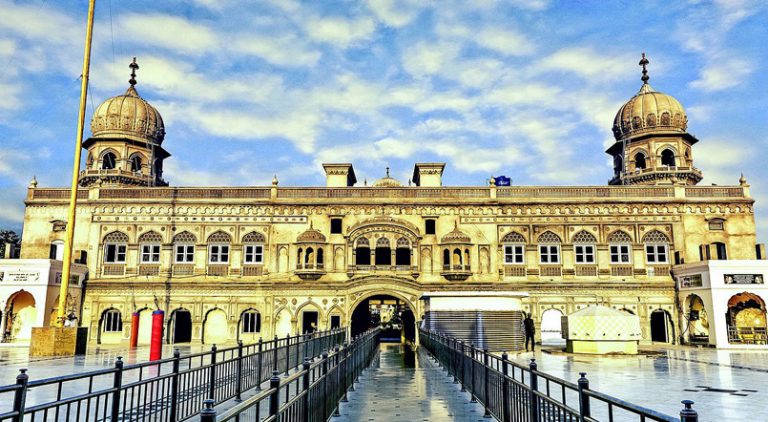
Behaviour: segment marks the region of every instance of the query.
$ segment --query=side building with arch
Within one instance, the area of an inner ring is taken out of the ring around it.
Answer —
[[[424,293],[479,292],[522,292],[521,307],[537,323],[537,337],[548,343],[558,342],[558,318],[599,303],[640,317],[643,342],[701,341],[706,332],[702,323],[692,331],[682,320],[684,297],[675,290],[680,267],[710,263],[762,262],[765,250],[756,245],[754,202],[745,178],[729,186],[697,186],[703,175],[693,164],[693,150],[698,140],[687,131],[688,120],[682,105],[672,97],[651,88],[645,73],[640,91],[620,108],[612,125],[616,141],[607,151],[615,164],[612,180],[605,186],[497,186],[493,177],[483,186],[443,186],[444,163],[416,163],[410,183],[402,184],[389,175],[360,187],[351,163],[325,163],[326,186],[282,187],[276,176],[271,185],[248,187],[169,187],[161,165],[166,158],[165,129],[160,113],[138,94],[133,81],[126,93],[109,99],[96,109],[91,124],[92,136],[83,144],[88,157],[80,179],[74,256],[86,266],[89,280],[79,313],[93,343],[128,342],[134,313],[138,315],[140,345],[147,342],[152,310],[165,311],[165,342],[228,343],[354,325],[355,315],[402,325],[404,333],[415,332],[413,325],[425,317]],[[21,258],[57,258],[67,213],[69,189],[41,187],[35,182],[28,187]],[[731,323],[739,334],[740,321],[765,311],[764,294],[743,288],[743,296],[714,303],[702,292],[690,309],[707,310],[710,328],[726,321],[725,307],[732,307]]]

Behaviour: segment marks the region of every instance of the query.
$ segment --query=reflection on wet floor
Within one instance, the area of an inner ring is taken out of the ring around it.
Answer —
[[[454,384],[452,378],[432,361],[422,347],[415,353],[408,345],[385,343],[380,346],[380,353],[374,360],[370,368],[366,370],[356,387],[356,392],[349,392],[349,402],[341,404],[340,411],[342,416],[334,419],[340,421],[381,421],[392,422],[409,421],[487,421],[483,416],[483,407],[476,403],[470,403],[470,394],[460,392],[460,385]]]

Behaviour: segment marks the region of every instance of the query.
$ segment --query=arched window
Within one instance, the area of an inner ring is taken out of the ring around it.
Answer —
[[[116,156],[113,152],[108,152],[102,156],[102,163],[101,168],[107,170],[116,168]]]
[[[304,257],[304,267],[307,268],[309,263],[309,265],[313,265],[314,263],[315,256],[314,255],[314,250],[312,247],[308,247],[306,250]]]
[[[686,148],[684,155],[686,163],[686,165],[690,165],[691,163],[690,153],[690,149]]]
[[[639,116],[635,116],[632,120],[632,125],[633,129],[640,129],[642,126],[642,121],[640,117]]]
[[[677,164],[675,164],[675,159],[674,152],[670,149],[666,149],[662,151],[661,156],[661,164],[667,166],[673,167]]]
[[[504,249],[504,264],[509,265],[519,265],[524,264],[525,248],[525,238],[520,234],[516,232],[510,232],[503,237],[502,241]]]
[[[319,268],[323,268],[324,264],[324,251],[322,248],[318,248],[316,253],[316,257],[317,267]]]
[[[121,313],[116,309],[109,309],[104,311],[102,321],[103,332],[122,332],[122,324]]]
[[[443,252],[443,265],[444,269],[450,269],[451,257],[451,255],[449,249],[444,249]]]
[[[369,240],[365,236],[357,239],[356,243],[355,254],[355,265],[371,265],[371,252]]]
[[[648,127],[652,127],[656,126],[656,115],[654,114],[648,114],[646,120],[646,124]]]
[[[647,167],[646,159],[645,154],[644,154],[640,152],[635,155],[635,168],[638,169],[646,169]]]
[[[265,237],[261,233],[251,232],[243,237],[244,253],[244,263],[251,265],[259,265],[263,264],[264,246]]]
[[[395,257],[395,265],[400,266],[411,266],[411,249],[410,242],[404,237],[402,237],[397,240],[396,246]]]
[[[389,239],[382,237],[376,241],[375,260],[375,265],[392,265],[392,261],[391,250]]]
[[[257,333],[261,331],[261,320],[259,312],[255,310],[248,310],[243,313],[241,317],[242,325],[242,333]]]
[[[452,256],[454,268],[459,269],[460,269],[463,263],[462,260],[462,253],[461,249],[455,248],[453,252],[453,256]]]
[[[187,231],[184,231],[174,236],[173,241],[174,247],[175,263],[194,263],[194,257],[196,238],[193,234]]]
[[[666,126],[670,126],[671,124],[671,117],[669,112],[663,112],[661,116],[661,125]]]
[[[540,264],[560,264],[560,248],[561,240],[559,236],[550,231],[547,231],[538,236]]]
[[[583,230],[575,234],[573,238],[575,257],[575,264],[595,264],[595,245],[597,241],[594,235],[584,230]]]
[[[135,154],[130,157],[130,165],[131,169],[129,169],[133,172],[141,172],[142,170],[142,164],[143,164],[141,156],[137,154]]]
[[[625,231],[615,231],[608,236],[610,260],[611,264],[627,264],[631,262],[631,238]]]
[[[208,245],[209,261],[210,264],[227,264],[229,261],[229,257],[231,238],[229,235],[221,231],[217,231],[209,236],[207,241]]]
[[[668,250],[669,240],[667,236],[657,230],[654,230],[647,233],[643,238],[643,243],[645,244],[646,260],[647,264],[664,264],[668,263]]]
[[[160,250],[162,241],[162,237],[159,233],[152,231],[143,234],[139,237],[140,257],[140,263],[147,263],[156,264],[160,262]]]
[[[126,261],[126,255],[128,239],[127,235],[121,232],[113,232],[104,237],[104,249],[105,253],[104,258],[104,263],[117,264],[124,264]]]

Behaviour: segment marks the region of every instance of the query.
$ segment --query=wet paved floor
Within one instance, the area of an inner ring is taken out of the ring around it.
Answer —
[[[341,416],[332,420],[341,422],[364,421],[398,422],[449,421],[489,421],[483,417],[483,407],[477,403],[470,403],[470,394],[460,392],[460,385],[454,384],[445,371],[428,358],[427,353],[422,349],[416,353],[406,351],[403,345],[384,343],[380,349],[380,353],[355,386],[356,391],[348,393],[349,403],[341,403],[340,410]]]

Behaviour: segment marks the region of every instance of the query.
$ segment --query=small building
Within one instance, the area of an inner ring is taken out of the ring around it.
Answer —
[[[32,327],[43,327],[53,325],[56,320],[62,272],[62,261],[45,259],[0,259],[0,335],[3,343],[27,344],[30,339]],[[86,279],[87,267],[79,264],[72,264],[67,302],[67,314],[73,320],[80,317],[81,294],[83,283]]]
[[[768,288],[765,284],[765,279],[768,274],[768,260],[709,260],[705,261],[674,266],[673,272],[679,288],[678,295],[683,341],[690,344],[710,345],[719,348],[753,348],[768,349],[768,337],[766,333],[766,298],[768,298]]]
[[[563,324],[563,336],[566,341],[566,351],[570,353],[586,353],[605,354],[612,353],[637,354],[639,341],[642,337],[639,318],[635,315],[605,306],[593,305],[580,310],[562,318]]]

